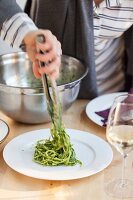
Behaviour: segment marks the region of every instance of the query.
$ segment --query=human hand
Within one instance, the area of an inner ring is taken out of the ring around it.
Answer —
[[[39,29],[40,30],[33,31],[28,33],[24,38],[24,42],[26,46],[26,50],[28,54],[29,57],[33,63],[33,71],[36,78],[38,78],[44,73],[49,75],[51,79],[55,79],[58,77],[59,73],[59,69],[61,62],[61,53],[62,55],[61,45],[59,41],[57,39],[51,32],[47,30],[43,30]],[[44,35],[45,39],[45,43],[42,43],[36,42],[36,37],[39,35]],[[44,67],[40,68],[39,61],[41,62],[48,63],[48,65]],[[46,54],[42,54],[38,52],[38,49],[45,53]]]

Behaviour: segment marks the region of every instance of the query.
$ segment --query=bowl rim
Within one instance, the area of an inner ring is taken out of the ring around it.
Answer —
[[[0,144],[2,144],[8,136],[10,131],[9,125],[2,119],[0,119],[0,122],[3,123],[3,126],[4,124],[7,129],[6,133],[5,133],[3,138],[1,139],[0,140]],[[1,124],[0,123],[0,125],[1,125]],[[1,130],[0,129],[0,131],[1,131]]]
[[[67,86],[73,87],[71,86],[75,85],[81,81],[87,74],[89,70],[82,61],[74,57],[64,54],[62,54],[62,57],[71,59],[76,61],[77,62],[82,64],[85,68],[84,72],[81,77],[76,80],[74,80],[68,83],[64,83],[60,85],[57,86],[61,89],[63,88],[61,87],[69,87]],[[25,87],[15,86],[8,85],[1,83],[0,82],[0,87],[8,88],[12,89],[16,89],[17,94],[18,93],[21,93],[26,94],[26,90],[31,90],[31,93],[37,93],[34,91],[38,90],[42,90],[39,92],[42,93],[44,92],[43,87],[27,87],[23,86]],[[18,51],[18,52],[9,53],[0,55],[0,61],[2,57],[14,56],[21,58],[21,56],[25,55],[26,60],[27,59],[29,59],[28,56],[28,54],[27,53],[22,51]]]

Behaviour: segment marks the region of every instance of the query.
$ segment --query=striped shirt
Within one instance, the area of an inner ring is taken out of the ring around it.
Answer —
[[[29,33],[31,31],[37,30],[37,28],[33,22],[28,16],[27,14],[23,13],[18,13],[16,14],[8,20],[6,20],[3,24],[2,28],[0,32],[0,37],[7,42],[12,47],[20,47],[20,46],[22,43],[23,39],[27,33]]]
[[[100,95],[106,93],[116,92],[124,89],[125,78],[124,75],[124,61],[123,63],[124,55],[124,45],[123,34],[133,23],[133,0],[105,0],[96,7],[95,2],[94,5],[94,39],[95,59],[96,67],[97,83],[99,94]]]

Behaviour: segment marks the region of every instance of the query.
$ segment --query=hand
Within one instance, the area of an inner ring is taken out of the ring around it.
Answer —
[[[49,75],[51,79],[55,79],[58,77],[59,73],[59,69],[61,62],[61,53],[62,55],[61,45],[59,41],[57,39],[51,32],[47,30],[43,30],[39,29],[40,30],[33,31],[28,33],[24,38],[24,42],[26,46],[26,50],[29,56],[29,57],[33,63],[33,71],[36,78],[38,78],[43,74],[45,73]],[[40,43],[36,42],[36,36],[41,34],[42,35],[44,35],[45,39],[45,43]],[[49,63],[46,67],[40,68],[39,64],[39,60],[41,62]],[[44,52],[46,53],[44,54],[38,53],[38,49]]]

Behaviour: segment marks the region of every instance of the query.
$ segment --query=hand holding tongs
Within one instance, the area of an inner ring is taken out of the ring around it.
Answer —
[[[60,107],[61,108],[59,104],[58,92],[56,82],[57,81],[49,79],[49,80],[48,82],[48,78],[46,74],[43,74],[42,76],[42,80],[44,91],[46,97],[47,103],[48,111],[50,115],[51,119],[54,125],[56,121],[57,122],[59,122],[55,124],[58,124],[60,127],[61,121],[61,111]],[[44,35],[41,34],[36,37],[37,42],[43,43],[45,42],[45,38]],[[39,62],[40,67],[44,67],[50,63]],[[50,80],[50,85],[52,89],[52,97],[49,89],[49,83],[48,83]],[[43,54],[45,54],[45,52],[39,51]]]
[[[42,77],[42,81],[44,90],[46,97],[46,99],[51,105],[52,101],[50,94],[48,82],[48,78],[46,74],[43,74]],[[45,37],[42,35],[38,35],[36,38],[37,42],[42,43],[46,42],[45,41]],[[43,62],[39,62],[40,67],[45,67],[47,64]],[[45,52],[42,52],[40,49],[40,53],[45,54]]]

